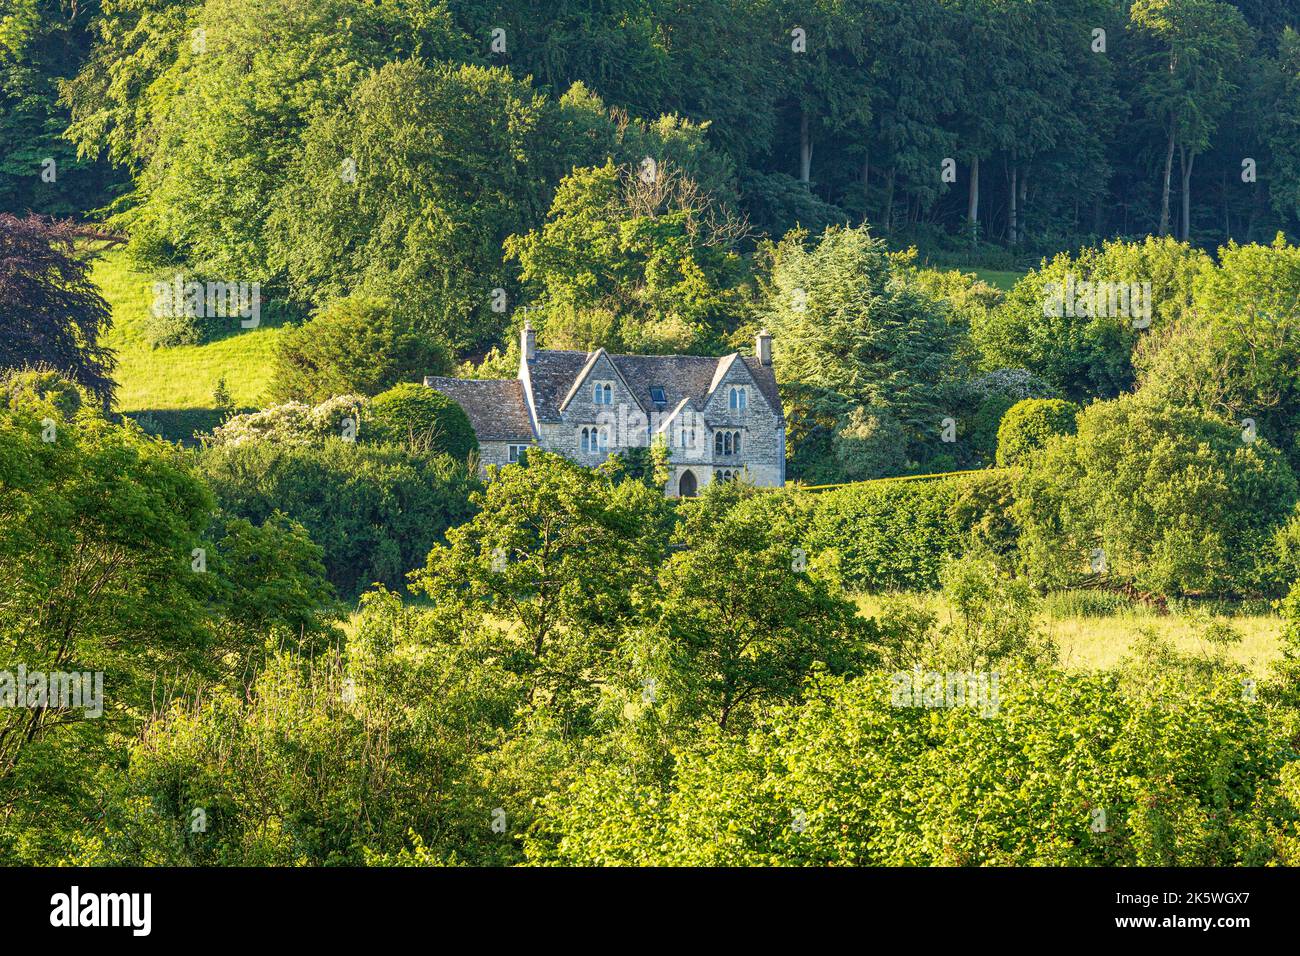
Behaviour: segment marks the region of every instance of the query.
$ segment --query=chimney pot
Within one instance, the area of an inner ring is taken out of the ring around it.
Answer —
[[[525,361],[531,361],[535,359],[536,352],[535,333],[529,321],[525,319],[525,324],[521,332],[521,355]]]
[[[758,333],[756,340],[756,355],[761,365],[768,366],[772,365],[771,344],[771,335],[764,329]]]

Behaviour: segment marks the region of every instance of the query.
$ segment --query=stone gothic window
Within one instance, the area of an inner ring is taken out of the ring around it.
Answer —
[[[747,409],[747,389],[742,386],[732,386],[729,391],[729,410],[742,410]]]
[[[598,382],[593,385],[593,403],[599,405],[612,405],[612,384]]]
[[[715,456],[731,456],[740,454],[741,441],[740,439],[741,431],[720,431],[715,433],[714,450]]]

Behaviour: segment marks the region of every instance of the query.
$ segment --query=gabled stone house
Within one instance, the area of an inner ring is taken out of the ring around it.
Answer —
[[[664,491],[669,496],[694,496],[705,482],[743,477],[761,487],[785,485],[785,422],[771,361],[771,337],[764,331],[757,336],[755,356],[613,355],[602,348],[592,352],[536,349],[535,333],[527,324],[522,331],[518,377],[510,380],[471,380],[429,376],[424,383],[460,403],[477,434],[482,464],[509,464],[533,446],[593,467],[620,450],[647,445],[661,434],[670,448],[671,474]]]

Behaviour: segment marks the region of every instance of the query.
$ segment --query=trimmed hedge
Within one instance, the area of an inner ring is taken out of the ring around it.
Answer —
[[[872,481],[849,486],[817,495],[813,503],[807,542],[813,553],[834,549],[840,555],[840,569],[846,585],[868,591],[936,589],[940,569],[947,557],[958,555],[976,541],[987,545],[998,555],[1010,556],[1015,549],[1015,529],[1007,515],[1011,498],[1011,477],[1005,470],[990,471],[917,481]]]

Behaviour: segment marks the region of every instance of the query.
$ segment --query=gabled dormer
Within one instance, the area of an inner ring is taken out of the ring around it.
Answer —
[[[598,414],[603,410],[613,411],[616,406],[633,407],[644,415],[645,411],[635,393],[605,349],[601,347],[591,354],[588,360],[575,378],[571,387],[558,407],[561,413],[579,414],[589,406]]]

